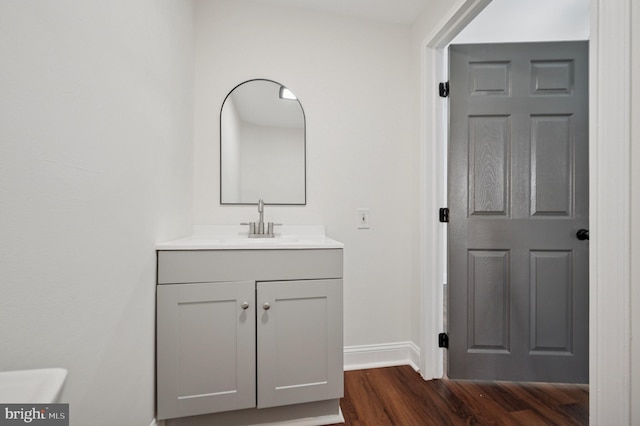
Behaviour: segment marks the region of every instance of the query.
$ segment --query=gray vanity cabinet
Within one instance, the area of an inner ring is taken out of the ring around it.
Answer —
[[[245,409],[259,409],[335,399],[343,397],[342,267],[342,249],[322,250],[258,250],[158,251],[157,319],[157,419],[164,419]],[[267,266],[258,260],[262,254],[269,260]],[[218,276],[224,277],[224,281],[217,281]]]
[[[258,352],[257,363],[258,408],[262,408],[330,399],[342,396],[343,388],[342,286],[342,279],[322,280],[271,282],[258,282],[257,287],[258,312],[257,331]]]
[[[255,406],[255,364],[255,283],[251,281],[161,285],[157,289],[157,396],[158,420],[214,412],[247,408]]]

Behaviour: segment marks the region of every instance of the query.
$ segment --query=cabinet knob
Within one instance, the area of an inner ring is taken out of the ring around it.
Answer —
[[[242,309],[246,310],[247,309],[248,309],[250,305],[248,305],[250,304],[246,301],[241,304]]]
[[[266,302],[263,304],[263,308],[265,311],[270,309],[270,304]]]

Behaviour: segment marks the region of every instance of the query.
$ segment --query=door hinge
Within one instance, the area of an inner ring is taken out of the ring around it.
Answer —
[[[448,348],[449,346],[449,341],[448,334],[446,333],[440,333],[438,336],[438,346],[441,348]]]
[[[449,96],[450,88],[450,84],[448,80],[447,82],[443,82],[439,83],[439,96],[445,98]]]
[[[440,208],[439,211],[439,221],[442,223],[448,223],[449,221],[449,208]]]

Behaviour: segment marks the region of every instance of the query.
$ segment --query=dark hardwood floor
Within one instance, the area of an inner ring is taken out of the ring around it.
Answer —
[[[589,393],[588,385],[537,384],[525,384],[501,382],[482,382],[443,380],[424,381],[410,366],[402,366],[345,372],[345,397],[340,401],[346,425],[373,426],[484,425],[588,425]]]

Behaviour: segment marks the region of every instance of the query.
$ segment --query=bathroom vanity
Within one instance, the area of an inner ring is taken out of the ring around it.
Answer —
[[[339,398],[343,396],[343,346],[342,301],[343,245],[324,236],[324,227],[283,228],[283,233],[268,239],[249,239],[245,228],[225,227],[210,227],[199,230],[191,237],[159,245],[157,249],[158,262],[157,291],[157,419],[172,419],[206,414],[201,421],[220,421],[226,424],[244,424],[311,419],[311,424],[340,422]]]

